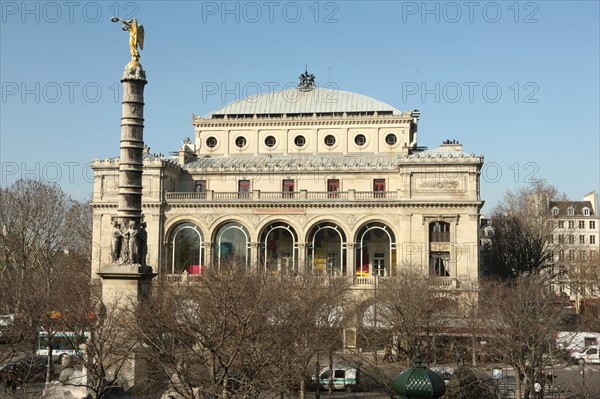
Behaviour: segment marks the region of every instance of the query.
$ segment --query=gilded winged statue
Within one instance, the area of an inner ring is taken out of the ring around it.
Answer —
[[[111,22],[117,22],[119,21],[123,23],[122,30],[129,31],[130,38],[129,39],[130,52],[132,57],[132,62],[136,62],[139,61],[140,55],[138,51],[138,45],[141,50],[143,50],[144,40],[144,29],[143,25],[137,23],[137,19],[124,20],[117,17],[112,17]]]

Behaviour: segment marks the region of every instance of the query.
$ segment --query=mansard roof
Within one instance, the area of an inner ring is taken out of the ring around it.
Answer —
[[[555,207],[559,209],[558,216],[582,216],[584,207],[589,209],[589,216],[594,216],[594,208],[592,205],[591,201],[549,201],[549,209],[551,210]],[[568,209],[573,207],[574,211],[574,215],[568,215]]]
[[[261,117],[287,115],[291,116],[334,115],[372,115],[376,114],[383,115],[402,115],[401,111],[381,101],[359,94],[351,92],[324,88],[311,87],[307,89],[295,88],[255,95],[231,103],[205,116],[204,119],[216,119],[228,117]]]

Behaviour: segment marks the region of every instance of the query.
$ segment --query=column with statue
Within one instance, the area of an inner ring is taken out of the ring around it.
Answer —
[[[142,212],[142,183],[144,140],[143,136],[144,122],[144,88],[147,83],[146,74],[139,61],[140,57],[139,50],[143,49],[144,41],[144,28],[136,19],[124,20],[113,16],[112,22],[121,23],[123,30],[129,32],[129,44],[131,59],[126,65],[122,76],[123,92],[120,139],[118,198],[117,213],[112,221],[110,252],[110,261],[102,265],[99,275],[102,281],[102,306],[106,309],[105,314],[120,315],[124,327],[122,333],[116,333],[114,340],[125,339],[128,319],[139,306],[145,306],[145,299],[150,295],[151,281],[156,275],[146,263],[147,253],[147,234]],[[132,351],[131,355],[119,370],[118,384],[126,391],[142,391],[147,381],[146,371],[147,365],[143,354]]]

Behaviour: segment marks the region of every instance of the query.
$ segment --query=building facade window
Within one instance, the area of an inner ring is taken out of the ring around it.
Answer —
[[[235,139],[235,145],[239,148],[243,148],[246,144],[246,138],[242,136],[240,136]]]
[[[574,244],[574,235],[570,234],[569,236],[568,234],[568,243],[570,244]]]
[[[381,223],[368,223],[361,228],[356,237],[357,246],[355,256],[356,276],[367,276],[371,275],[386,276],[390,275],[392,271],[391,267],[396,264],[396,248],[395,237],[389,226]]]
[[[552,210],[552,215],[554,216],[558,216],[559,214],[559,208],[557,207],[553,207]]]
[[[569,250],[569,256],[568,260],[571,261],[575,261],[575,250]]]
[[[430,258],[430,275],[436,277],[450,277],[450,252],[432,252]]]
[[[575,221],[571,220],[569,221],[568,222],[568,228],[570,229],[574,229],[575,227]]]
[[[395,134],[391,133],[385,136],[385,140],[386,144],[391,145],[395,145],[397,141],[397,137]]]
[[[341,276],[346,274],[346,237],[342,229],[338,226],[332,223],[323,223],[315,226],[311,229],[308,235],[309,250],[308,252],[310,268],[314,274],[321,275],[328,274],[326,275]]]
[[[293,194],[295,190],[295,181],[291,179],[286,179],[282,181],[282,185],[283,197],[286,198],[293,198]]]
[[[579,235],[579,243],[581,244],[585,244],[585,235]]]
[[[559,236],[558,234],[558,240],[559,244],[563,244],[564,242],[564,235],[560,234]]]
[[[294,144],[298,147],[303,147],[306,143],[306,139],[304,136],[300,135],[299,135],[294,138]]]
[[[574,216],[575,214],[575,209],[573,207],[569,207],[567,211],[568,216]]]
[[[362,146],[366,144],[366,136],[363,134],[357,134],[354,138],[355,144],[358,146]]]
[[[324,142],[326,146],[331,146],[335,145],[336,141],[335,137],[332,135],[326,135],[324,139]]]
[[[591,244],[595,244],[596,242],[596,236],[594,235],[590,235],[589,239],[590,243]]]
[[[340,195],[338,193],[340,190],[340,183],[339,179],[328,179],[327,182],[327,187],[328,197],[331,198],[336,198]]]
[[[211,136],[206,139],[206,143],[207,147],[212,148],[216,147],[217,145],[217,140],[215,137]]]
[[[585,227],[585,221],[581,220],[580,222],[579,220],[578,226],[580,229],[584,229]]]
[[[590,216],[590,209],[586,207],[581,211],[583,211],[583,215],[586,216]]]
[[[238,197],[241,199],[245,199],[250,198],[250,181],[248,180],[239,180],[238,183]]]
[[[429,224],[429,228],[430,238],[430,242],[450,242],[450,223],[436,221]]]
[[[195,183],[195,192],[204,193],[206,192],[207,188],[207,184],[206,180],[196,180]]]
[[[219,268],[226,267],[230,268],[239,267],[248,268],[248,257],[250,246],[249,239],[250,235],[247,229],[237,222],[230,222],[222,226],[217,232],[215,236],[214,254]]]
[[[560,220],[557,223],[558,228],[562,228],[560,229],[564,228],[564,221]]]
[[[587,258],[586,254],[586,250],[580,250],[580,259],[581,261],[585,261]]]
[[[373,274],[377,276],[385,276],[385,253],[383,252],[376,252],[375,254],[374,252],[373,263]]]
[[[549,243],[553,244],[554,242],[554,237],[551,233],[548,238],[549,239]]]
[[[374,194],[376,198],[383,198],[385,194],[386,188],[386,183],[385,179],[374,179],[373,182],[373,188]]]
[[[595,225],[595,221],[590,221],[589,224],[589,228],[591,229],[595,229],[596,223]]]
[[[265,271],[269,274],[274,274],[291,275],[297,272],[296,264],[297,256],[297,235],[293,228],[287,224],[282,222],[274,222],[265,228],[260,237],[261,255],[260,263],[264,265]]]
[[[564,251],[565,250],[559,250],[559,254],[558,257],[560,262],[563,262],[565,260]]]
[[[276,142],[276,140],[274,136],[269,135],[269,136],[266,137],[264,143],[265,141],[265,145],[270,148],[275,146]]]
[[[171,268],[170,273],[175,274],[181,273],[185,271],[191,274],[198,274],[202,272],[201,268],[203,264],[203,238],[199,228],[192,223],[187,222],[179,225],[174,230],[170,241],[171,247]]]

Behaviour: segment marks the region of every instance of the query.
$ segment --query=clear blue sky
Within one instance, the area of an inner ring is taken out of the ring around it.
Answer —
[[[77,200],[91,197],[91,172],[87,166],[91,159],[118,156],[120,129],[120,75],[129,58],[128,34],[110,21],[111,16],[139,19],[147,31],[141,62],[147,72],[145,140],[153,152],[167,153],[178,149],[184,136],[193,136],[191,114],[203,115],[242,97],[295,84],[306,63],[320,86],[327,84],[382,100],[401,110],[420,109],[419,145],[433,147],[450,138],[461,141],[464,151],[486,156],[480,195],[487,203],[484,212],[501,199],[503,193],[536,178],[545,178],[574,200],[600,187],[599,58],[599,1],[478,2],[360,1],[128,2],[41,2],[1,1],[1,75],[0,156],[3,186],[18,177],[35,177],[59,183]]]

